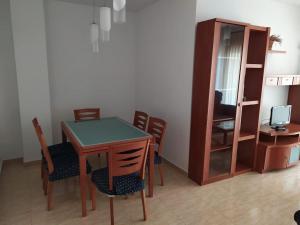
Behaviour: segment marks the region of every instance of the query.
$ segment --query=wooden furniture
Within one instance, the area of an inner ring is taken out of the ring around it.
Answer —
[[[149,117],[147,113],[140,111],[135,111],[134,120],[133,125],[138,128],[144,131],[146,130],[148,122],[148,117]]]
[[[82,215],[83,217],[87,215],[86,204],[86,157],[90,155],[96,155],[103,152],[108,152],[114,146],[125,143],[129,143],[137,141],[150,140],[153,142],[153,136],[135,127],[131,124],[123,120],[116,117],[111,118],[105,118],[98,120],[91,120],[78,123],[73,121],[65,122],[61,123],[62,128],[63,142],[65,142],[69,139],[79,156],[80,164],[80,184],[82,203]],[[154,164],[154,149],[152,144],[149,150],[150,169],[148,179],[148,186],[149,196],[153,197],[153,186]]]
[[[94,211],[96,207],[95,191],[96,187],[100,191],[108,196],[110,200],[110,205],[111,225],[114,225],[114,214],[113,199],[115,196],[126,195],[131,193],[140,192],[143,206],[144,220],[147,219],[145,199],[144,182],[146,161],[150,140],[146,140],[138,141],[130,142],[132,143],[119,144],[109,147],[108,156],[108,168],[97,170],[92,173],[92,180],[94,184],[92,190],[92,207]]]
[[[74,112],[75,121],[77,122],[87,120],[99,120],[100,118],[100,108],[86,108],[84,109],[75,109]]]
[[[152,117],[150,117],[149,122],[148,128],[147,132],[152,135],[155,139],[155,156],[154,163],[159,166],[158,167],[160,176],[161,186],[165,185],[164,184],[163,172],[162,163],[162,156],[161,158],[163,147],[163,142],[165,134],[167,123],[163,120],[158,118]]]
[[[300,96],[300,85],[296,86],[291,86],[289,87],[288,104],[293,106],[292,107],[291,122],[294,123],[300,124],[300,100],[299,102]]]
[[[189,165],[188,173],[190,178],[201,185],[227,178],[249,171],[255,168],[256,147],[258,140],[260,105],[261,107],[261,97],[264,80],[264,73],[266,56],[268,49],[268,44],[270,28],[255,26],[250,24],[220,19],[219,18],[198,23],[196,37],[192,105]],[[224,137],[224,130],[220,129],[222,123],[228,121],[233,125],[227,132],[227,137]]]
[[[258,144],[258,149],[256,170],[261,173],[271,170],[287,168],[296,164],[299,162],[300,150],[300,124],[295,124],[291,124],[286,126],[288,128],[284,131],[277,131],[266,125],[261,126],[260,135],[260,141]]]
[[[42,162],[42,169],[43,187],[45,195],[47,195],[47,206],[48,210],[51,210],[53,203],[52,204],[53,184],[54,182],[60,180],[79,175],[79,161],[77,156],[72,146],[68,143],[61,144],[53,146],[48,147],[44,135],[36,117],[32,120],[42,151],[43,155]],[[88,162],[86,165],[86,170],[89,174],[91,171],[91,167]],[[91,184],[91,183],[88,177],[86,177],[88,183]]]
[[[300,75],[267,75],[265,80],[265,84],[268,86],[289,86],[300,85]]]

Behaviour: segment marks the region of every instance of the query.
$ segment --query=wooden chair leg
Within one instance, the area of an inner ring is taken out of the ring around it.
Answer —
[[[163,170],[162,166],[160,163],[158,166],[160,176],[161,186],[164,186]]]
[[[110,197],[110,211],[111,221],[111,225],[114,225],[114,210],[113,201],[113,197]]]
[[[141,196],[143,208],[144,221],[148,220],[147,219],[146,202],[145,204],[145,190],[142,190],[141,192]]]
[[[92,206],[92,210],[95,210],[96,208],[96,188],[94,184],[92,184],[91,189],[91,194]]]
[[[43,169],[43,185],[44,195],[47,195],[47,191],[49,190],[47,190],[48,180],[48,176],[45,166]]]
[[[45,178],[44,177],[44,169],[43,166],[44,168],[43,164],[43,160],[41,160],[41,179]]]
[[[52,208],[52,204],[54,203],[52,203],[53,187],[53,182],[48,181],[47,188],[47,194],[48,208],[49,212]]]

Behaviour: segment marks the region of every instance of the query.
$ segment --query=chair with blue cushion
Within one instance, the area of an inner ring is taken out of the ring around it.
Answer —
[[[95,196],[95,192],[96,188],[101,192],[107,195],[110,199],[110,205],[111,225],[114,225],[114,219],[113,198],[116,196],[120,196],[129,194],[137,192],[140,192],[143,206],[144,220],[147,220],[145,201],[145,192],[144,190],[145,186],[144,182],[145,174],[146,158],[148,151],[149,144],[150,140],[143,140],[129,143],[125,143],[112,147],[109,150],[107,154],[108,156],[108,168],[101,169],[93,171],[92,176],[92,207],[94,211],[96,207]]]
[[[155,137],[155,147],[154,145],[155,150],[155,154],[154,163],[158,166],[160,177],[161,182],[161,186],[165,185],[164,184],[163,172],[162,165],[162,158],[161,156],[163,148],[163,142],[165,134],[167,123],[163,120],[158,118],[152,117],[151,116],[149,120],[147,132]]]
[[[74,114],[75,121],[78,122],[84,121],[87,120],[99,120],[100,118],[100,108],[85,108],[83,109],[77,109],[73,110]]]
[[[77,155],[74,150],[71,144],[65,143],[67,144],[56,145],[48,147],[46,143],[46,140],[37,119],[35,117],[32,121],[42,150],[43,160],[42,158],[43,178],[43,186],[45,194],[47,194],[47,200],[48,210],[52,209],[52,203],[53,183],[56,181],[76,176],[79,176],[80,172],[79,164],[79,160]],[[87,172],[90,173],[91,171],[91,166],[87,161]],[[87,182],[91,184],[89,176]],[[60,152],[64,152],[65,150],[65,155]]]
[[[147,113],[140,111],[135,111],[133,125],[138,128],[144,131],[146,130],[148,122],[148,119],[149,117]]]

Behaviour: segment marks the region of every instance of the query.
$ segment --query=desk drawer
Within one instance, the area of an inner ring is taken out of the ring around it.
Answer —
[[[279,85],[293,85],[293,77],[287,76],[288,77],[283,77],[279,78]]]
[[[266,80],[266,85],[271,86],[277,86],[278,84],[278,78],[276,77],[267,77]]]

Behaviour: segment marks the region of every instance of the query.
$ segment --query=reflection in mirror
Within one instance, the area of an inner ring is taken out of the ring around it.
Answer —
[[[221,28],[221,35],[217,63],[215,87],[214,112],[214,118],[212,130],[210,164],[209,176],[216,176],[230,173],[233,139],[233,135],[235,126],[235,122],[237,102],[239,82],[244,34],[244,27],[235,25],[223,24]]]

